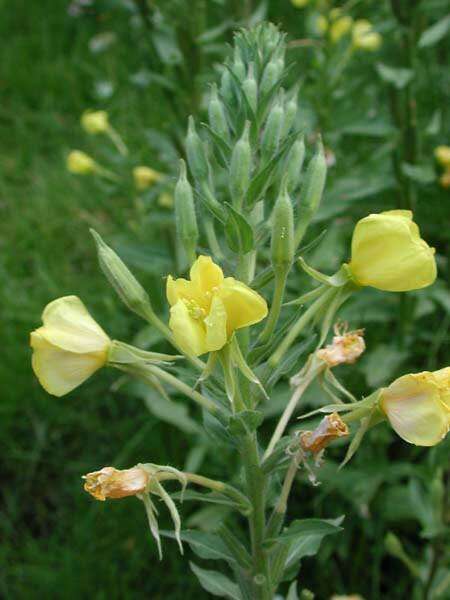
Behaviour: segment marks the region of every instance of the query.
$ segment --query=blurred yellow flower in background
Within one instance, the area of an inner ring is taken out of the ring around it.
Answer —
[[[373,25],[367,20],[361,19],[356,21],[355,21],[352,32],[353,42],[353,46],[358,49],[370,51],[374,51],[378,50],[382,43],[382,38],[380,34],[373,30]]]
[[[450,168],[450,147],[445,145],[441,145],[437,147],[436,147],[434,151],[434,154],[437,161],[441,166]]]
[[[149,167],[145,166],[138,166],[133,169],[133,176],[136,188],[141,191],[147,189],[156,183],[162,180],[164,176],[159,172]]]
[[[331,25],[329,30],[330,38],[333,43],[337,43],[352,29],[353,21],[352,17],[348,16],[342,16],[333,21]]]
[[[199,256],[190,269],[190,280],[180,278],[175,280],[169,275],[167,282],[167,298],[171,307],[169,325],[177,343],[187,354],[198,356],[207,352],[221,350],[235,330],[257,323],[266,317],[268,311],[266,302],[259,294],[243,283],[231,277],[224,278],[222,269],[207,256]]]
[[[302,8],[309,4],[309,0],[291,0],[292,5],[297,8]]]
[[[108,117],[108,112],[101,110],[97,111],[87,110],[82,114],[81,119],[81,124],[83,128],[87,133],[92,134],[97,134],[104,133],[108,131],[110,127]]]
[[[405,375],[397,379],[389,386],[381,390],[380,407],[387,417],[392,427],[401,438],[410,443],[421,446],[434,446],[444,438],[450,428],[450,367],[433,372],[425,372]]]
[[[71,173],[84,175],[87,174],[91,174],[97,171],[97,163],[90,156],[83,152],[78,150],[72,150],[67,157],[66,164],[67,168]]]
[[[327,18],[323,15],[320,15],[315,19],[314,26],[318,34],[323,35],[327,32],[328,28],[328,22]]]
[[[43,326],[32,332],[30,338],[30,344],[33,350],[32,367],[40,383],[48,393],[57,396],[65,395],[82,383],[107,362],[111,340],[99,325],[93,319],[80,299],[75,296],[66,296],[55,300],[47,305],[42,314]]]
[[[412,212],[405,210],[392,210],[376,214],[372,214],[360,220],[354,229],[352,241],[352,254],[349,266],[354,281],[360,286],[371,286],[382,290],[399,292],[420,289],[433,283],[436,277],[436,264],[434,255],[435,251],[421,238],[418,226],[412,219]]]

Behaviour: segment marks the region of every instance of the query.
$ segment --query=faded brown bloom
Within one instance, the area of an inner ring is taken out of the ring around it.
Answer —
[[[84,489],[98,500],[115,499],[132,496],[145,492],[148,486],[150,477],[147,471],[137,466],[132,468],[123,470],[119,470],[112,467],[105,467],[98,471],[86,474],[83,478],[85,480]]]
[[[365,330],[361,329],[349,332],[346,331],[346,326],[340,327],[335,325],[335,334],[332,343],[317,351],[317,357],[327,363],[330,368],[342,364],[353,364],[365,350],[365,344],[363,336]]]
[[[322,450],[331,442],[335,439],[346,436],[350,433],[346,424],[337,413],[333,413],[323,418],[314,431],[306,431],[300,434],[300,444],[303,450],[316,454]]]

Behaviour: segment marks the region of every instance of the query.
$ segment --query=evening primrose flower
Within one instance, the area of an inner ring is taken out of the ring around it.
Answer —
[[[187,354],[197,356],[223,348],[235,330],[257,323],[266,317],[268,311],[266,302],[257,292],[232,277],[225,278],[221,268],[207,256],[199,256],[190,269],[190,280],[167,278],[167,298],[171,306],[169,325],[177,343]]]
[[[123,470],[119,470],[112,467],[105,467],[98,471],[89,473],[82,478],[85,480],[84,489],[98,500],[103,501],[107,499],[118,499],[143,493],[147,490],[150,479],[149,473],[141,467],[137,466],[132,468]]]
[[[109,126],[108,114],[106,111],[100,110],[99,111],[87,110],[82,114],[81,119],[81,124],[83,128],[87,133],[96,135],[95,134],[105,133],[109,130],[110,124]]]
[[[393,210],[375,214],[371,214],[358,222],[353,233],[352,244],[352,255],[349,267],[354,282],[361,286],[371,286],[386,291],[393,291],[397,292],[421,289],[433,283],[436,277],[436,264],[434,255],[435,251],[421,238],[418,226],[414,222],[412,212],[405,210]]]
[[[407,442],[420,446],[433,446],[439,443],[446,435],[450,427],[450,366],[433,372],[426,371],[421,373],[405,375],[397,379],[389,386],[380,391],[379,405],[397,434]]]
[[[353,42],[353,46],[358,49],[370,51],[374,51],[378,50],[382,43],[382,38],[380,34],[373,30],[373,25],[367,20],[361,19],[356,21],[355,21],[352,32]]]
[[[100,326],[92,318],[79,298],[75,296],[66,296],[55,300],[47,305],[42,314],[43,326],[31,333],[30,344],[33,350],[32,367],[39,381],[47,392],[58,397],[66,394],[81,384],[96,371],[105,365],[111,343],[110,339]]]
[[[133,169],[133,176],[136,188],[142,191],[150,187],[163,179],[163,175],[155,170],[149,167],[145,166],[138,166]]]
[[[78,150],[72,150],[67,157],[66,165],[68,170],[72,173],[82,175],[91,174],[97,171],[97,163],[90,156],[83,152]]]
[[[438,163],[445,168],[450,168],[450,147],[445,145],[441,145],[436,147],[434,151],[434,155]]]

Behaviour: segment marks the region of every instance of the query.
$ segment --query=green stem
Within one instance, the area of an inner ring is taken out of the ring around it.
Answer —
[[[123,156],[128,156],[128,149],[124,142],[119,134],[113,127],[109,126],[106,132],[109,137],[119,152]]]
[[[279,318],[283,301],[288,271],[284,270],[282,271],[277,271],[275,275],[275,287],[271,306],[268,318],[264,329],[260,336],[259,342],[263,344],[269,341],[271,338]]]

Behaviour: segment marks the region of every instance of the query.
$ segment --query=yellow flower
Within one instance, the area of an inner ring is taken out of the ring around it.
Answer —
[[[445,145],[441,145],[436,147],[434,151],[435,158],[440,165],[447,168],[450,168],[450,147]]]
[[[302,8],[306,6],[309,2],[309,0],[291,0],[292,5],[297,8]]]
[[[436,265],[434,255],[434,249],[429,247],[425,241],[421,239],[419,229],[412,219],[412,212],[404,210],[392,210],[376,214],[371,214],[358,222],[353,233],[352,244],[352,257],[349,265],[354,281],[360,286],[371,286],[386,291],[407,291],[423,288],[433,283],[436,277]]]
[[[163,175],[151,168],[144,166],[138,166],[133,169],[133,176],[136,187],[139,190],[144,190],[163,179]]]
[[[79,298],[75,296],[66,296],[55,300],[47,305],[42,314],[43,326],[31,333],[30,344],[33,350],[32,365],[34,371],[41,384],[48,393],[57,396],[61,396],[68,393],[82,383],[106,363],[111,342],[109,338],[103,330],[93,319]]]
[[[353,44],[355,48],[370,51],[376,51],[382,45],[382,38],[380,34],[374,31],[371,23],[364,19],[355,21],[353,28]]]
[[[315,20],[315,28],[317,32],[319,35],[323,35],[327,32],[328,28],[328,22],[327,18],[323,15],[319,15]]]
[[[141,467],[137,466],[132,468],[123,470],[119,470],[112,467],[105,467],[98,471],[86,474],[83,478],[85,480],[84,489],[98,500],[103,501],[107,499],[117,499],[144,493],[147,489],[150,479],[149,473]]]
[[[442,188],[446,189],[450,188],[450,167],[440,176],[439,181]]]
[[[83,128],[87,133],[92,134],[98,134],[107,132],[109,128],[108,113],[105,111],[96,111],[88,110],[83,113],[81,120],[81,124]]]
[[[339,18],[332,23],[330,27],[330,37],[332,42],[336,43],[350,31],[353,23],[353,19],[349,16],[344,16]]]
[[[73,173],[82,175],[94,173],[97,169],[97,164],[90,156],[83,152],[78,150],[74,150],[69,153],[67,158],[66,165],[68,170]]]
[[[174,205],[174,200],[173,195],[167,192],[162,192],[158,198],[158,205],[163,208],[172,209]]]
[[[220,350],[235,330],[257,323],[267,316],[267,304],[261,296],[246,285],[230,277],[224,278],[221,268],[214,263],[210,257],[200,256],[191,267],[190,280],[167,278],[167,298],[171,306],[169,325],[177,343],[187,354],[198,356],[208,352]]]
[[[381,390],[380,406],[396,433],[406,441],[419,446],[433,446],[440,442],[446,435],[450,426],[450,367],[433,372],[425,372],[405,375],[397,379],[388,387]]]

